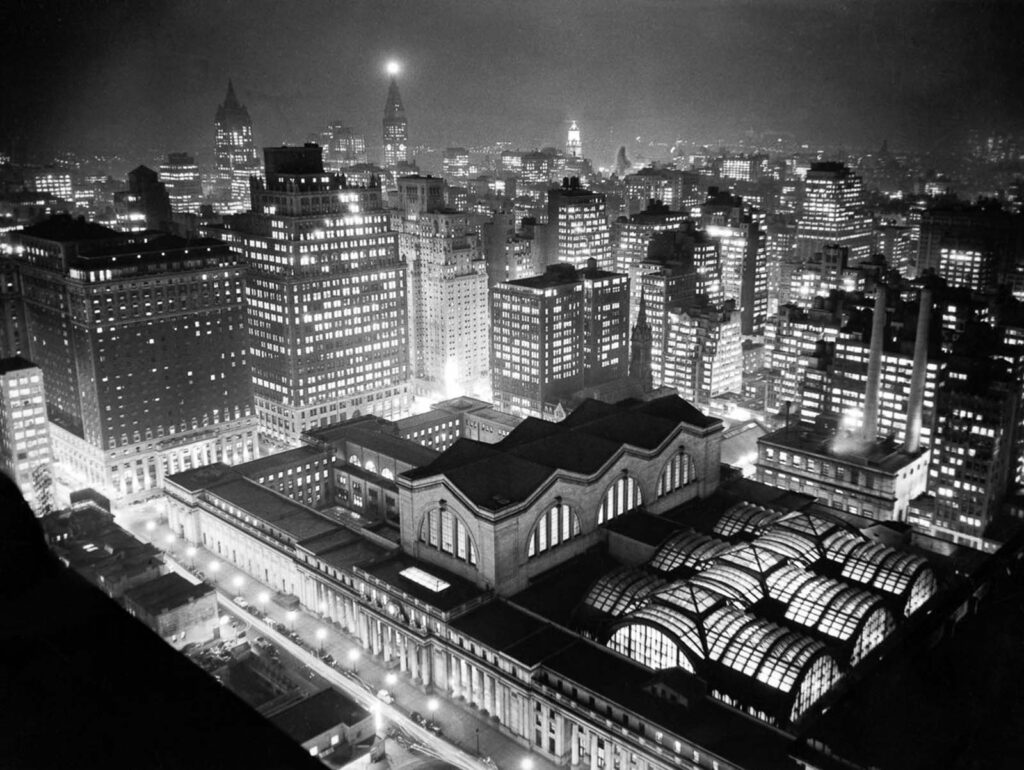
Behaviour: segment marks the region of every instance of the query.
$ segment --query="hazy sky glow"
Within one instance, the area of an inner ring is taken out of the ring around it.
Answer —
[[[924,1],[834,2],[827,0],[539,0],[357,0],[184,0],[176,2],[80,0],[76,2],[0,2],[0,28],[12,32],[0,72],[5,106],[0,113],[0,144],[17,137],[26,149],[210,151],[213,116],[230,76],[253,118],[259,145],[299,141],[334,118],[366,134],[371,149],[379,145],[389,59],[401,62],[400,82],[413,144],[467,145],[501,138],[525,147],[563,143],[567,119],[579,120],[587,154],[606,164],[618,145],[633,139],[734,139],[748,129],[790,131],[818,141],[930,148],[957,141],[967,125],[1009,127],[1024,117],[1024,59],[1017,48],[1024,37],[1024,15],[1018,3]]]

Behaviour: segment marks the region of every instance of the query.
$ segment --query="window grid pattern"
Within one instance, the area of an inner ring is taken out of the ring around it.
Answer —
[[[462,519],[446,507],[428,510],[422,521],[419,539],[423,543],[472,565],[477,565],[477,550]]]
[[[732,547],[724,541],[690,530],[674,534],[660,546],[648,566],[661,572],[669,573],[682,568],[699,569]]]
[[[584,605],[594,610],[617,617],[637,607],[645,597],[666,585],[664,580],[636,568],[628,567],[621,567],[601,577],[592,587],[584,600]]]
[[[696,481],[696,474],[694,461],[690,455],[681,449],[677,454],[671,458],[660,475],[657,487],[657,497],[659,498]]]
[[[556,503],[538,519],[531,532],[528,539],[527,556],[533,558],[578,536],[581,531],[579,519],[575,513],[571,511],[568,505]]]
[[[741,501],[725,512],[713,528],[713,532],[721,537],[730,538],[745,534],[756,534],[781,518],[781,514],[774,510],[754,504]]]
[[[938,584],[934,573],[922,557],[873,542],[868,541],[850,532],[838,531],[825,539],[826,558],[840,566],[842,578],[868,587],[888,595],[904,599],[904,614],[908,615],[914,612],[938,590]]]
[[[642,505],[642,496],[639,486],[634,478],[629,476],[622,476],[612,483],[605,494],[599,512],[598,524],[602,524],[631,510]]]

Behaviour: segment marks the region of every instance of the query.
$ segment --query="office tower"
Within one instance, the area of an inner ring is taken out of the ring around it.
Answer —
[[[52,451],[47,417],[43,374],[41,369],[21,356],[0,359],[0,471],[5,472],[18,486],[23,496],[38,516],[48,513],[52,505],[51,484]]]
[[[470,215],[445,209],[442,197],[431,193],[444,187],[432,184],[441,180],[417,177],[398,179],[399,199],[408,207],[399,211],[392,221],[398,233],[398,252],[408,271],[409,333],[411,374],[417,391],[434,396],[450,397],[486,387],[489,370],[489,338],[488,278],[478,236],[469,223]]]
[[[510,414],[546,418],[553,416],[557,400],[583,388],[583,285],[570,265],[551,265],[543,275],[496,284],[491,293],[491,365],[493,394],[495,407]]]
[[[518,176],[522,171],[524,152],[519,150],[512,151],[506,150],[501,153],[499,160],[498,171],[503,174]]]
[[[763,154],[745,155],[739,155],[723,156],[715,159],[712,164],[712,168],[716,176],[725,179],[747,182],[757,182],[767,173],[768,163],[768,156]]]
[[[963,287],[976,291],[986,290],[995,283],[994,278],[997,272],[996,255],[989,250],[983,239],[968,237],[966,238],[946,238],[939,250],[939,260],[938,273],[951,287]]]
[[[661,168],[647,167],[625,177],[624,182],[627,213],[631,215],[642,211],[653,201],[658,201],[675,211],[688,213],[703,200],[699,174],[695,172]]]
[[[545,265],[540,243],[534,234],[535,220],[525,221],[520,229],[515,229],[516,218],[514,214],[495,212],[493,221],[484,223],[481,227],[482,242],[487,268],[489,286],[492,287],[499,282],[519,279],[541,274]]]
[[[580,188],[578,177],[564,180],[562,187],[548,190],[547,223],[551,229],[552,240],[547,258],[548,263],[565,262],[579,269],[586,267],[589,259],[594,259],[598,268],[609,271],[613,265],[610,238],[610,230],[605,207],[605,195]]]
[[[568,130],[565,153],[570,158],[583,158],[582,150],[581,133],[576,121],[573,120]]]
[[[34,192],[47,194],[65,201],[72,201],[74,197],[74,192],[71,173],[49,168],[34,170],[25,175],[28,188]]]
[[[321,135],[323,150],[323,158],[325,169],[331,172],[340,173],[351,166],[368,163],[367,158],[365,139],[363,135],[354,133],[351,128],[341,122],[336,121],[329,124],[326,130]]]
[[[903,277],[909,279],[914,278],[917,253],[917,244],[915,240],[914,229],[908,224],[900,224],[892,222],[877,225],[874,231],[874,238],[872,248],[872,254],[881,254],[885,257],[887,265],[898,272]]]
[[[668,231],[655,234],[651,241],[648,259],[638,265],[630,276],[632,290],[631,305],[638,314],[641,303],[645,304],[648,323],[651,329],[651,366],[654,387],[662,386],[664,377],[669,310],[673,308],[685,309],[700,304],[717,304],[722,302],[717,276],[718,244],[703,231],[694,229],[691,222],[685,230]],[[631,318],[631,325],[636,323],[636,318]]]
[[[347,418],[357,412],[399,417],[408,405],[408,359],[406,267],[399,259],[396,234],[390,229],[388,214],[382,209],[380,188],[349,188],[341,177],[325,173],[319,146],[265,148],[266,182],[254,183],[250,229],[240,233],[248,269],[247,293],[256,410],[261,430],[277,441],[294,444],[306,429]]]
[[[599,269],[592,258],[586,267],[577,273],[583,283],[583,361],[585,386],[594,385],[627,376],[629,363],[628,344],[630,332],[629,321],[629,308],[630,294],[629,279],[626,275]]]
[[[1014,443],[1020,440],[1017,425],[1020,402],[1019,386],[1006,362],[973,354],[956,356],[950,361],[944,381],[939,389],[929,471],[928,504],[923,500],[912,507],[910,520],[917,525],[956,535],[966,535],[978,543],[997,514],[1013,479]]]
[[[981,284],[986,288],[1002,284],[1015,285],[1024,269],[1024,216],[1003,211],[996,205],[989,203],[975,205],[959,204],[934,206],[921,213],[916,272],[919,276],[931,271],[943,276],[943,253],[945,249],[945,269],[950,273],[951,279],[964,285]]]
[[[0,358],[6,358],[25,355],[28,343],[24,315],[24,306],[21,300],[20,278],[17,264],[13,259],[0,257]]]
[[[871,255],[872,221],[866,212],[862,180],[843,164],[832,162],[812,163],[806,175],[803,211],[797,222],[796,242],[799,256],[805,260],[829,243],[836,243],[849,248],[851,264],[857,264]]]
[[[125,225],[120,228],[126,231],[135,231],[144,229],[157,230],[170,230],[172,215],[171,205],[167,189],[159,180],[157,173],[145,166],[138,166],[127,174],[128,191],[115,195],[115,208],[120,226],[123,216]]]
[[[186,153],[172,153],[167,156],[166,162],[159,167],[159,179],[164,185],[168,194],[171,208],[174,213],[198,214],[203,198],[200,174],[194,158]]]
[[[215,118],[215,156],[217,197],[222,211],[230,213],[245,211],[250,203],[250,177],[259,175],[260,169],[254,141],[252,122],[246,107],[239,103],[230,80],[224,102],[218,107]]]
[[[791,302],[790,291],[792,275],[802,264],[796,253],[796,227],[787,217],[770,217],[766,226],[766,241],[768,284],[768,314],[773,314],[781,306]]]
[[[862,292],[871,288],[883,277],[886,266],[881,257],[875,256],[857,265],[850,265],[849,248],[833,244],[828,244],[801,265],[790,271],[789,303],[805,308],[812,307],[816,298],[829,296],[832,292],[839,291],[849,293]]]
[[[763,213],[743,203],[742,198],[712,188],[707,200],[701,207],[701,226],[709,235],[718,240],[723,294],[725,298],[735,300],[740,313],[742,334],[749,336],[760,336],[764,334],[768,298],[767,245]]]
[[[247,350],[243,265],[224,243],[206,239],[187,240],[159,233],[121,234],[86,221],[57,217],[13,235],[21,250],[15,257],[20,276],[28,343],[26,353],[44,372],[54,457],[73,473],[117,497],[137,498],[154,493],[165,475],[213,461],[237,462],[249,459],[258,451]]]
[[[674,388],[681,397],[697,405],[707,406],[713,397],[727,393],[739,394],[742,390],[742,340],[740,314],[734,308],[732,302],[727,302],[724,307],[700,306],[685,309],[669,308],[666,341],[663,385]]]
[[[465,148],[459,147],[450,147],[445,149],[442,161],[442,173],[445,179],[454,182],[465,182],[469,180],[470,174],[470,158],[469,153]]]
[[[809,360],[821,354],[820,345],[824,344],[833,348],[840,329],[843,325],[843,294],[836,293],[827,298],[818,297],[811,308],[804,309],[794,305],[785,305],[779,308],[778,313],[770,318],[766,326],[765,343],[766,349],[765,356],[770,384],[766,405],[769,410],[778,411],[788,400],[796,410],[801,402],[806,370],[814,365]]]
[[[647,258],[650,241],[655,233],[676,230],[685,229],[688,219],[686,214],[672,211],[667,204],[651,201],[644,210],[625,218],[620,218],[612,224],[612,238],[614,246],[616,272],[632,275],[634,268]]]
[[[541,151],[521,154],[521,164],[518,174],[527,185],[543,185],[549,183],[555,174],[555,155]]]
[[[383,121],[383,166],[388,169],[392,169],[400,164],[409,163],[410,157],[406,116],[397,84],[396,74],[392,72],[390,80]]]

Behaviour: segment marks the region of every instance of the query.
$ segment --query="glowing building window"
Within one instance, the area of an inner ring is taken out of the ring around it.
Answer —
[[[556,503],[538,519],[528,539],[528,558],[532,558],[558,546],[579,535],[581,530],[578,517],[571,511],[567,505]]]
[[[602,524],[643,504],[640,488],[631,476],[622,476],[612,483],[605,495],[599,511],[598,523]]]
[[[420,531],[420,542],[474,566],[477,562],[477,552],[468,530],[461,518],[443,505],[439,508],[429,510],[423,519]]]
[[[696,481],[695,467],[692,457],[684,451],[681,451],[670,459],[662,472],[657,487],[657,494],[659,498]]]

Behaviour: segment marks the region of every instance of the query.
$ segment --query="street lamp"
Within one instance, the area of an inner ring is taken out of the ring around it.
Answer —
[[[397,675],[392,672],[387,674],[385,678],[385,682],[389,687],[394,686],[397,682]]]
[[[266,591],[261,591],[257,598],[261,606],[261,609],[265,612],[266,605],[269,600],[269,593]]]
[[[327,631],[323,628],[319,628],[316,632],[316,637],[319,643],[319,650],[322,655],[323,652],[323,642],[327,635]]]
[[[427,708],[431,715],[432,720],[439,706],[439,702],[437,698],[430,698],[427,703]]]
[[[354,673],[356,669],[356,665],[360,657],[360,653],[358,649],[353,648],[348,651],[347,657],[350,664],[350,670]]]
[[[286,619],[289,625],[289,630],[294,632],[294,622],[297,616],[296,611],[292,610],[286,613]]]
[[[220,568],[220,563],[215,560],[210,562],[209,567],[210,572],[215,574]]]
[[[244,578],[240,575],[236,575],[232,580],[232,584],[235,590],[236,595],[240,595],[241,590],[244,585]]]
[[[476,748],[476,752],[477,756],[480,756],[480,733],[479,728],[475,728]]]
[[[166,534],[165,541],[169,547],[175,544],[177,537],[172,533]]]
[[[194,569],[194,557],[196,556],[197,550],[195,546],[189,546],[186,551],[186,555],[187,555],[190,561],[190,569]]]
[[[145,525],[146,531],[152,533],[156,528],[156,523],[153,521],[147,521]]]
[[[534,763],[531,757],[524,757],[521,762],[521,766],[522,770],[533,770]]]

